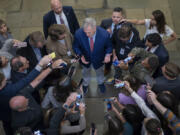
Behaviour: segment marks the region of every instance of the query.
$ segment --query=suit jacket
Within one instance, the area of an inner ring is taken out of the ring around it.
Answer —
[[[167,49],[163,46],[165,45],[161,44],[159,46],[154,53],[155,54],[158,56],[159,62],[159,66],[161,67],[169,61],[169,55]]]
[[[73,9],[71,6],[63,6],[63,11],[67,19],[69,25],[70,31],[74,36],[76,30],[79,29],[79,24]],[[48,36],[48,28],[53,24],[57,24],[56,19],[54,13],[54,11],[52,10],[50,11],[46,14],[44,15],[43,20],[43,29],[45,37],[46,39]]]
[[[160,44],[156,50],[155,50],[154,54],[158,56],[159,62],[159,66],[153,75],[154,78],[156,78],[160,76],[162,76],[162,72],[161,67],[169,61],[169,55],[167,50],[164,46],[163,44]]]
[[[66,36],[64,40],[65,41],[65,45],[58,41],[59,40],[55,41],[51,40],[51,39],[52,38],[48,37],[46,46],[47,52],[48,54],[54,52],[55,52],[56,56],[56,59],[60,59],[60,58],[64,60],[65,62],[70,63],[70,61],[72,57],[68,56],[67,53],[69,51],[71,51],[72,56],[74,54],[73,51],[72,46],[73,38],[70,32],[66,29]]]
[[[31,128],[33,130],[35,130],[38,126],[40,121],[41,121],[43,114],[42,116],[42,111],[40,106],[35,100],[32,96],[32,93],[35,89],[30,85],[27,86],[20,91],[17,95],[18,96],[22,96],[26,97],[29,101],[28,106],[30,108],[24,111],[19,112],[14,110],[12,110],[12,118],[11,125],[15,132],[18,128],[22,127],[27,126]]]
[[[37,69],[33,69],[26,77],[22,79],[15,83],[7,83],[3,89],[1,90],[0,91],[0,107],[1,105],[0,112],[0,120],[6,120],[6,121],[10,119],[10,113],[11,111],[9,107],[9,101],[12,97],[16,95],[17,93],[18,92],[26,86],[40,74],[40,73]]]
[[[100,25],[100,27],[104,28],[105,30],[111,27],[112,23],[113,23],[111,18],[106,19],[102,20],[102,21]]]
[[[22,48],[17,51],[16,53],[21,56],[25,57],[29,62],[29,67],[28,72],[29,72],[37,65],[38,61],[34,52],[33,49],[29,43],[29,35],[25,40],[26,43],[27,41],[27,47]],[[41,55],[42,57],[47,54],[45,46],[42,46],[44,47],[40,49]]]
[[[11,69],[11,79],[12,83],[15,83],[23,78],[27,76],[27,73],[23,73],[14,71]]]
[[[142,46],[141,45],[141,40],[140,42],[139,32],[133,27],[132,26],[132,31],[134,35],[130,43],[126,43],[119,39],[118,35],[118,31],[120,30],[118,30],[114,33],[113,33],[112,37],[113,49],[115,49],[115,52],[118,59],[121,60],[126,58],[131,50],[135,47],[144,47]]]
[[[73,49],[76,54],[80,56],[84,56],[87,62],[88,60],[89,64],[86,65],[82,64],[86,67],[89,67],[91,63],[95,69],[97,69],[103,65],[104,58],[106,54],[108,54],[112,53],[112,44],[110,40],[110,36],[108,32],[102,28],[97,26],[96,31],[96,35],[95,39],[93,52],[91,52],[90,47],[89,41],[88,38],[85,33],[83,29],[84,28],[81,28],[75,33],[73,45]]]

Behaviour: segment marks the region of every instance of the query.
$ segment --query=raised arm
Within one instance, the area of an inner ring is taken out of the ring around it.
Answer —
[[[155,113],[148,107],[143,99],[134,91],[132,89],[127,81],[125,81],[125,87],[131,95],[131,96],[135,101],[139,107],[142,111],[144,115],[148,118],[154,118],[159,120]]]
[[[145,19],[141,20],[135,19],[125,19],[125,21],[126,21],[133,24],[140,25],[145,25]]]
[[[86,127],[85,111],[85,106],[82,102],[79,107],[80,112],[80,116],[79,125],[73,126],[63,125],[61,128],[61,133],[63,134],[76,133],[81,131],[85,129]]]
[[[53,63],[50,67],[41,72],[41,74],[33,80],[30,84],[34,89],[40,82],[42,82],[43,79],[47,77],[47,76],[53,69],[60,68],[60,66],[62,63],[66,63],[62,60],[61,59],[57,60],[54,62]]]

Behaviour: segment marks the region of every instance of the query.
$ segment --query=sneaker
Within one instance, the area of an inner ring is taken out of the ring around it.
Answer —
[[[99,88],[101,93],[105,93],[106,89],[105,85],[103,84],[105,83],[98,85]]]
[[[114,84],[115,83],[115,79],[114,78],[110,78],[104,83],[109,84]]]
[[[67,74],[71,79],[73,77],[76,72],[76,70],[75,66],[70,66],[69,71],[68,69],[68,74]]]
[[[88,86],[83,86],[83,94],[86,95],[88,91]]]

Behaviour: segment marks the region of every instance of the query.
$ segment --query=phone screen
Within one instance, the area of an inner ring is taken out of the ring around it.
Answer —
[[[112,108],[111,103],[109,101],[107,104],[107,110],[111,110]]]

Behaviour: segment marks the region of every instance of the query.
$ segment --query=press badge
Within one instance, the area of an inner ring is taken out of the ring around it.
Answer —
[[[71,51],[67,51],[67,55],[70,56],[71,56]]]
[[[122,55],[124,55],[125,51],[125,49],[123,48],[121,48],[120,53]]]

